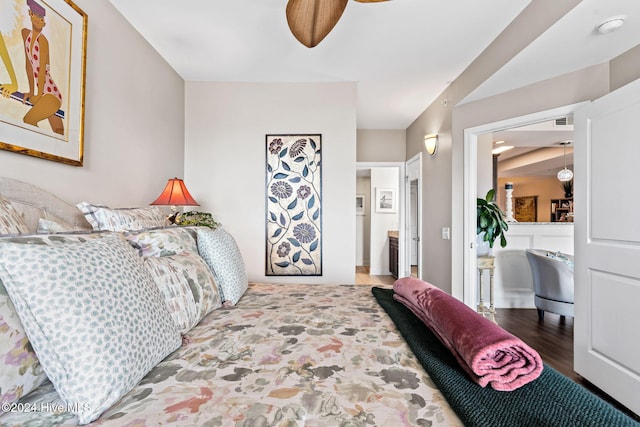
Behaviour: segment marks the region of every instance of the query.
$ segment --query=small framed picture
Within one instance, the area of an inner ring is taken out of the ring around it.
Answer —
[[[376,204],[375,208],[376,212],[381,213],[395,213],[397,209],[396,194],[395,189],[391,188],[376,188]]]
[[[524,197],[514,197],[514,218],[519,222],[537,222],[537,196],[526,196]]]
[[[356,214],[359,215],[365,215],[365,196],[363,195],[356,195]]]

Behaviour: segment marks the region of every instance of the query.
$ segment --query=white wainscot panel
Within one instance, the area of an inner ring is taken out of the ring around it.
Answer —
[[[508,245],[502,249],[497,241],[493,249],[496,259],[495,263],[496,267],[494,279],[495,293],[495,305],[499,308],[535,308],[532,273],[524,250],[532,248],[553,251],[559,251],[573,255],[573,223],[510,223],[506,236]],[[484,279],[484,283],[488,283],[488,277]]]

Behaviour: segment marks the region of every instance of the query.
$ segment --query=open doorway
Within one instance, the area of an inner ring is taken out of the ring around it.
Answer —
[[[517,127],[544,122],[558,118],[571,116],[577,105],[572,105],[525,116],[479,126],[464,130],[464,162],[465,166],[464,175],[464,239],[462,255],[463,277],[461,290],[460,287],[452,289],[454,295],[461,297],[466,304],[472,307],[477,306],[478,296],[478,278],[476,245],[476,199],[482,191],[486,192],[487,188],[480,189],[478,180],[487,179],[479,176],[478,160],[479,150],[487,150],[487,143],[483,136],[492,133],[496,133]],[[493,141],[489,139],[488,152],[491,153],[491,145]],[[488,182],[492,182],[491,177]]]
[[[573,167],[573,117],[570,115],[481,135],[478,139],[478,167],[477,194],[483,198],[489,189],[494,189],[498,206],[505,212],[509,226],[506,236],[508,244],[504,249],[496,242],[492,251],[495,266],[492,286],[488,286],[492,278],[485,269],[482,274],[486,276],[479,280],[484,286],[485,295],[490,295],[489,287],[493,287],[493,301],[498,308],[534,308],[535,297],[533,278],[525,250],[536,249],[573,255],[573,224],[566,224],[573,221],[573,194],[566,193],[565,184],[572,186],[573,181],[561,182],[558,178],[559,171],[571,171]],[[566,145],[572,148],[565,154]]]
[[[396,162],[374,162],[370,163],[358,162],[356,166],[356,193],[355,197],[356,211],[356,283],[362,283],[364,271],[373,278],[377,276],[387,276],[392,277],[392,271],[398,278],[406,275],[403,267],[406,262],[405,251],[405,193],[404,182],[405,170],[404,163]],[[394,238],[396,245],[391,245]]]

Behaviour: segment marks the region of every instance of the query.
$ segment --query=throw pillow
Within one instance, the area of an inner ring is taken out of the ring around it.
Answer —
[[[204,227],[197,228],[197,244],[200,255],[205,261],[213,273],[215,281],[219,288],[223,301],[227,305],[235,305],[246,291],[248,287],[248,282],[245,267],[242,256],[236,243],[233,237],[222,228],[214,230]]]
[[[13,402],[33,391],[38,385],[42,383],[46,376],[34,352],[19,318],[3,284],[0,279],[0,403],[8,403]],[[90,239],[106,237],[106,233],[81,234],[77,233],[64,235],[37,235],[15,236],[0,238],[0,242],[9,242],[26,244],[47,245],[84,242]]]
[[[0,234],[13,234],[28,233],[29,229],[21,215],[18,213],[10,202],[1,196],[0,197]]]
[[[126,232],[124,235],[131,245],[136,248],[141,256],[146,257],[158,257],[179,254],[183,252],[190,252],[197,253],[197,247],[195,237],[189,229],[174,227],[161,229]]]
[[[103,238],[89,239],[83,243],[48,245],[23,244],[5,241],[0,242],[0,276],[9,294],[41,364],[62,399],[78,417],[80,424],[90,423],[133,387],[161,360],[181,345],[181,338],[167,310],[159,289],[154,284],[137,252],[118,234],[111,234]]]
[[[28,394],[42,383],[46,377],[30,344],[19,318],[2,282],[0,280],[0,404],[6,404],[14,402]]]
[[[42,234],[64,233],[68,232],[81,231],[76,228],[68,224],[62,222],[50,220],[49,219],[39,218],[36,233]]]
[[[185,252],[177,255],[158,257],[145,257],[145,264],[150,272],[152,277],[164,296],[168,309],[180,332],[185,333],[198,323],[207,314],[221,306],[221,299],[211,271],[201,257],[195,253]]]
[[[127,208],[113,209],[106,206],[93,205],[86,202],[81,202],[77,206],[91,225],[95,231],[120,231],[137,230],[158,227],[164,227],[169,225],[165,215],[161,210],[155,207],[143,208]]]

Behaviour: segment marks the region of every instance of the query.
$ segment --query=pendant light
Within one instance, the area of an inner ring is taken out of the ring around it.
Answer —
[[[567,168],[566,163],[566,146],[572,142],[570,141],[563,141],[559,143],[564,146],[564,168],[557,173],[557,179],[562,182],[564,182],[569,181],[573,179],[573,172],[569,169]]]

